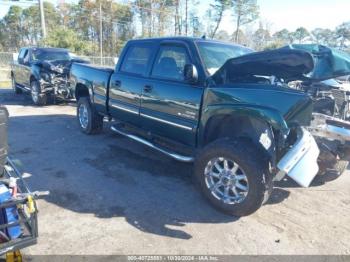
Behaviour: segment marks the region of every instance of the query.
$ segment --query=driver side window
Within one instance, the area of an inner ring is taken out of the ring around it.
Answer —
[[[185,47],[181,46],[170,45],[166,45],[160,47],[155,63],[153,67],[151,75],[155,77],[170,79],[181,81],[184,81],[184,66],[190,63],[190,61]]]
[[[29,51],[27,48],[24,54],[23,63],[23,64],[27,64],[28,63],[30,59],[29,58]]]
[[[26,49],[21,49],[18,56],[18,62],[19,64],[23,64],[24,62],[24,58],[25,56],[28,52],[28,50]]]

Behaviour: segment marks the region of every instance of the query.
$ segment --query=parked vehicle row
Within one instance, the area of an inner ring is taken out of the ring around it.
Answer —
[[[87,134],[95,134],[102,131],[104,118],[115,121],[111,128],[115,133],[128,137],[163,153],[177,160],[194,163],[194,173],[197,183],[203,194],[214,207],[224,212],[237,216],[249,215],[257,210],[269,197],[273,188],[273,182],[288,176],[304,187],[308,187],[318,172],[323,160],[319,155],[321,147],[321,157],[324,149],[322,139],[343,141],[343,137],[339,135],[339,128],[349,130],[335,122],[327,123],[327,132],[319,132],[320,123],[315,123],[315,114],[313,114],[313,98],[307,93],[290,87],[288,83],[325,80],[324,75],[310,74],[328,62],[330,55],[317,54],[317,60],[312,52],[298,48],[283,48],[269,51],[257,52],[241,46],[211,40],[183,37],[144,39],[128,41],[122,52],[115,69],[97,67],[81,63],[70,63],[68,95],[77,100],[77,120],[81,130]],[[338,70],[324,70],[331,78],[345,74],[350,74],[350,68],[345,67],[341,74]],[[345,65],[350,58],[345,56],[339,58]],[[14,81],[15,88],[23,85]]]

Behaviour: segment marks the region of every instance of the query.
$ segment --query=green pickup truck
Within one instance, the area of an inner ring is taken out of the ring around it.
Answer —
[[[280,49],[262,52],[256,52],[244,47],[212,40],[182,37],[150,39],[132,40],[127,43],[114,70],[73,63],[70,75],[72,92],[77,100],[77,120],[82,131],[87,134],[95,134],[102,130],[104,117],[115,120],[111,128],[115,132],[151,147],[179,161],[194,162],[194,174],[204,195],[213,206],[224,212],[237,216],[244,216],[255,212],[268,198],[272,191],[273,181],[281,180],[286,174],[303,187],[308,187],[318,171],[317,161],[319,150],[312,135],[303,127],[310,124],[312,112],[312,102],[307,94],[289,88],[282,83],[302,79],[314,68],[314,61],[310,53],[300,50]]]

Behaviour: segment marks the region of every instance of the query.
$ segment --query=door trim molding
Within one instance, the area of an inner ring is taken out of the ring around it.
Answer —
[[[191,127],[187,126],[176,123],[169,121],[156,117],[148,115],[149,114],[140,113],[141,116],[157,121],[167,124],[178,127],[184,129],[192,131],[194,129]]]
[[[130,113],[137,114],[138,116],[139,112],[140,111],[136,110],[130,109],[123,106],[118,105],[112,102],[112,104],[110,101],[110,106]]]

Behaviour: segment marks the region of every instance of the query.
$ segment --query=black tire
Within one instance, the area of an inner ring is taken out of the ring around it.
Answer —
[[[91,105],[90,100],[88,97],[82,97],[78,99],[77,108],[77,120],[80,128],[83,133],[88,134],[96,134],[101,132],[103,128],[103,116],[97,113],[94,107]],[[83,111],[81,110],[85,110],[86,107],[86,113],[87,113],[86,117],[83,117]],[[87,122],[84,121],[86,120]]]
[[[198,184],[203,194],[215,208],[225,213],[239,217],[250,215],[260,208],[268,199],[272,191],[273,187],[272,177],[268,168],[268,162],[262,151],[253,144],[250,140],[242,138],[240,139],[223,138],[213,142],[204,148],[199,154],[195,162],[195,176]],[[206,182],[205,170],[207,166],[212,159],[221,158],[221,157],[232,160],[239,165],[240,169],[244,171],[249,187],[247,194],[242,202],[229,204],[224,202],[213,195]]]
[[[41,92],[41,88],[40,83],[36,80],[32,80],[30,84],[31,88],[31,98],[33,103],[38,106],[43,106],[47,104],[47,95]]]
[[[47,100],[46,104],[50,104],[51,105],[56,104],[56,99],[54,94],[53,93],[49,93],[48,95],[47,93]]]
[[[349,161],[339,159],[341,160],[338,160],[331,166],[319,173],[315,178],[314,183],[319,184],[323,184],[334,180],[338,178],[346,171],[349,164]]]
[[[11,75],[11,77],[12,89],[13,89],[15,94],[21,94],[22,92],[22,90],[18,87],[16,82],[15,79],[14,75]]]

